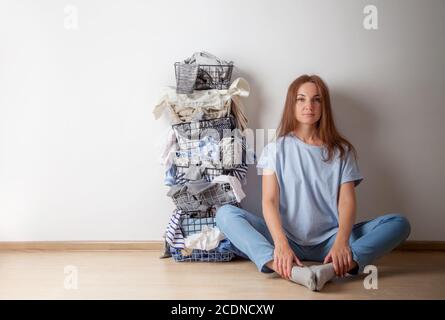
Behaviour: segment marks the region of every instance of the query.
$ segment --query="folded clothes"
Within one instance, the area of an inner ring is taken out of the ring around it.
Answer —
[[[237,78],[230,86],[228,90],[217,90],[217,89],[198,91],[193,91],[193,93],[187,95],[181,94],[177,94],[174,87],[168,87],[164,88],[160,99],[154,108],[153,113],[156,119],[160,118],[166,108],[169,110],[170,119],[173,124],[177,124],[187,122],[225,117],[232,115],[236,118],[237,127],[242,130],[247,129],[247,119],[244,114],[244,107],[239,97],[248,97],[250,92],[250,87],[247,81],[242,78]]]

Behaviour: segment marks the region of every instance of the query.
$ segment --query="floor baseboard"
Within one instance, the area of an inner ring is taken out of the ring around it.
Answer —
[[[58,251],[81,251],[126,250],[132,251],[135,250],[147,250],[151,251],[158,250],[162,250],[163,246],[163,241],[28,241],[22,242],[18,241],[16,242],[0,242],[0,250],[35,250]]]
[[[139,250],[158,251],[163,249],[163,241],[27,241],[1,242],[0,240],[0,250],[37,250],[48,251],[107,251],[112,250],[135,251]],[[410,251],[445,251],[445,241],[407,241],[395,249],[397,250]]]
[[[398,247],[397,246],[396,250],[411,251],[445,251],[445,241],[406,241]]]

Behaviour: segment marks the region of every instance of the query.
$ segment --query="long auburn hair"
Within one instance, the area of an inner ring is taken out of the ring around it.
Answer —
[[[322,159],[326,162],[329,161],[333,158],[335,150],[339,150],[341,159],[343,160],[347,151],[352,151],[356,159],[358,154],[352,144],[341,135],[336,128],[333,117],[330,99],[329,90],[325,82],[317,75],[310,75],[305,74],[294,80],[289,86],[285,103],[284,109],[277,133],[277,138],[285,136],[295,130],[298,125],[295,112],[297,99],[297,92],[301,85],[308,82],[314,83],[318,87],[318,92],[321,98],[321,116],[316,125],[318,136],[323,142],[328,154],[327,159]]]

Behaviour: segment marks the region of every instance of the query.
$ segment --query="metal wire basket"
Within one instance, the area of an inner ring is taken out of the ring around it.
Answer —
[[[200,166],[206,169],[211,169],[220,170],[224,169],[229,170],[246,164],[245,160],[245,156],[240,152],[236,148],[233,143],[221,151],[217,159],[211,159],[203,158],[198,154],[189,154],[182,152],[177,152],[173,160],[176,167],[188,168],[192,166]]]
[[[232,136],[232,130],[235,129],[235,121],[233,117],[223,117],[212,119],[195,121],[193,122],[188,122],[172,125],[172,128],[175,134],[180,150],[188,150],[199,147],[200,139],[207,136],[211,136],[217,141],[219,141],[225,137]]]
[[[180,249],[170,248],[170,252],[175,261],[182,262],[186,261],[190,262],[194,261],[209,262],[226,262],[230,261],[235,257],[234,253],[226,249],[218,248],[211,250],[205,250],[193,249],[190,255],[184,254]],[[185,237],[202,231],[203,226],[214,227],[216,226],[216,220],[214,216],[214,211],[208,211],[208,216],[194,218],[194,213],[190,213],[190,215],[186,215],[181,221],[181,229],[184,236]]]
[[[208,143],[208,139],[198,141],[198,146],[190,149],[176,151],[173,159],[174,163],[177,167],[189,167],[193,165],[198,165],[204,168],[221,169],[231,169],[246,164],[247,158],[247,150],[245,142],[246,141],[245,137],[241,138],[231,137],[226,137],[219,141],[210,140]]]
[[[175,261],[180,262],[228,262],[232,260],[235,256],[235,254],[231,252],[220,252],[216,250],[209,250],[209,251],[194,249],[190,255],[183,255],[180,249],[171,248],[170,252]]]
[[[176,194],[172,196],[172,199],[175,204],[177,208],[186,211],[203,211],[204,207],[206,209],[212,206],[218,207],[222,206],[226,204],[231,204],[236,202],[236,198],[234,193],[229,183],[216,183],[211,186],[205,190],[197,194],[192,194],[185,189],[180,191]]]
[[[236,177],[240,182],[245,181],[248,169],[248,164],[244,164],[228,169],[203,168],[202,177],[203,178],[210,182],[216,177],[220,175],[227,175]],[[183,185],[191,180],[186,179],[187,172],[194,166],[190,166],[188,167],[177,167],[175,177],[175,184]]]
[[[175,74],[177,87],[185,89],[184,93],[191,92],[192,90],[225,89],[229,89],[233,70],[233,65],[199,65],[195,66],[186,64],[179,62],[174,63],[175,69]]]

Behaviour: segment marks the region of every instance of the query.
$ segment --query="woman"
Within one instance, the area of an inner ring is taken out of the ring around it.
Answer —
[[[253,261],[261,272],[276,272],[282,277],[317,291],[321,290],[326,282],[335,277],[361,273],[366,266],[379,257],[392,250],[407,238],[410,232],[410,225],[407,219],[398,214],[389,214],[367,221],[355,224],[356,210],[355,188],[363,179],[358,167],[355,148],[339,134],[334,124],[328,88],[321,78],[315,75],[302,75],[289,86],[283,114],[278,130],[278,136],[275,142],[269,143],[264,149],[257,166],[262,175],[263,195],[262,203],[264,219],[235,206],[225,205],[218,210],[216,216],[217,225],[234,246],[234,252]],[[302,265],[302,260],[322,262],[322,264],[309,267]]]

